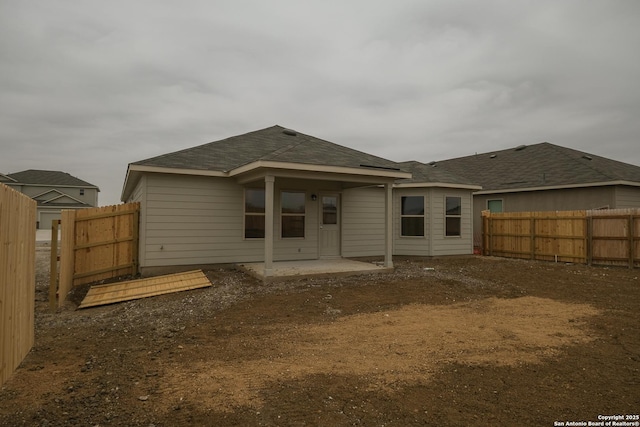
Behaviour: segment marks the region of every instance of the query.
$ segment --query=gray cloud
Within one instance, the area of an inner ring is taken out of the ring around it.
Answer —
[[[436,160],[545,141],[640,165],[638,145],[640,102],[638,86],[640,31],[635,22],[640,4],[632,0],[592,1],[408,1],[296,2],[291,0],[268,2],[249,1],[129,2],[0,2],[0,172],[7,173],[32,168],[64,170],[101,187],[101,204],[117,203],[127,163],[279,123],[337,143],[396,160]]]

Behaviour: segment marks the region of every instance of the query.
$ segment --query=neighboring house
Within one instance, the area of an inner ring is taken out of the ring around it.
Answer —
[[[476,245],[481,241],[481,211],[488,210],[495,212],[549,211],[634,208],[640,207],[640,167],[545,142],[528,146],[522,145],[515,148],[429,163],[434,168],[464,177],[482,186],[481,190],[474,192],[474,224]]]
[[[0,182],[25,194],[37,202],[37,228],[42,229],[51,229],[52,220],[60,219],[61,209],[77,209],[97,206],[99,188],[94,185],[63,172],[42,170],[28,170],[20,172],[7,174],[0,174]]]
[[[129,164],[121,199],[126,202],[140,201],[140,266],[143,274],[168,267],[202,264],[265,262],[265,276],[271,275],[274,261],[315,259],[337,257],[384,256],[386,266],[392,266],[392,255],[455,255],[472,253],[471,192],[480,188],[449,174],[435,174],[425,165],[414,162],[400,164],[278,126],[268,128]]]

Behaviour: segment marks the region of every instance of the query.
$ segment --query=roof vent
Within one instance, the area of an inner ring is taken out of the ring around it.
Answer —
[[[295,130],[289,129],[285,129],[282,131],[285,135],[292,136],[297,136],[297,132]]]
[[[590,161],[594,159],[591,156],[584,154],[583,153],[582,158]]]
[[[490,157],[492,159],[497,157],[497,154],[491,154]]]
[[[520,151],[525,149],[526,147],[526,145],[521,145],[517,146],[514,150],[515,151]]]
[[[437,166],[436,165],[436,161],[432,161],[427,164],[433,167]]]

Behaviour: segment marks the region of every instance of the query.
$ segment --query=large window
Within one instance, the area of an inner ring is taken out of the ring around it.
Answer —
[[[401,199],[401,236],[424,236],[425,211],[424,206],[424,196],[403,196]]]
[[[293,192],[283,191],[281,194],[281,236],[284,238],[303,238],[305,235],[305,193],[301,192]]]
[[[265,238],[265,190],[257,188],[247,188],[245,191],[245,223],[244,232],[245,238]]]
[[[461,236],[461,217],[462,213],[461,204],[461,197],[454,197],[446,196],[446,204],[445,219],[446,223],[445,236]]]

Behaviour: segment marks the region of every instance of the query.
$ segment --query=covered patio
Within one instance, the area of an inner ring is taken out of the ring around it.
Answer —
[[[265,276],[265,266],[264,262],[239,264],[238,266],[253,276],[264,281],[274,281],[317,277],[334,276],[348,276],[355,275],[389,273],[394,271],[393,267],[387,267],[382,263],[365,262],[342,258],[331,258],[329,259],[303,260],[301,261],[277,261],[272,263],[271,274]]]

